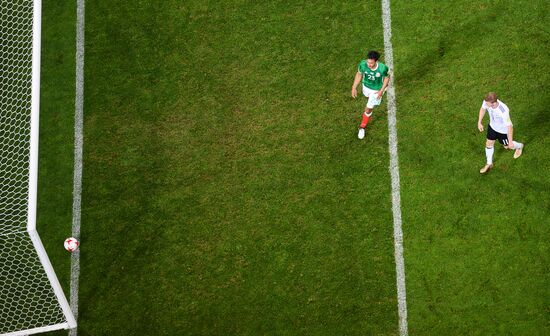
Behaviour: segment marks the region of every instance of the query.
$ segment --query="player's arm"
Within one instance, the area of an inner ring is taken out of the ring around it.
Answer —
[[[390,75],[388,74],[385,78],[384,76],[383,84],[381,88],[378,92],[378,98],[381,98],[386,89],[389,84],[390,79]]]
[[[483,107],[481,107],[479,113],[478,124],[478,128],[480,132],[483,132],[484,128],[482,124],[482,121],[486,111]]]
[[[511,121],[511,119],[509,115],[509,111],[507,110],[504,115],[504,119],[506,124],[507,124],[508,130],[507,136],[508,140],[508,148],[513,149],[514,149],[513,136],[513,125]]]
[[[363,74],[362,73],[358,71],[355,76],[354,82],[352,88],[352,90],[351,94],[353,98],[356,98],[357,96],[357,87],[361,81],[362,79]]]
[[[509,124],[511,125],[508,125],[508,134],[507,132],[508,140],[508,144],[507,148],[514,149],[513,136],[513,125]]]

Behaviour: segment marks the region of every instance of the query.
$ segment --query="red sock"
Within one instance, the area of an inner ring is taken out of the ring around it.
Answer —
[[[369,121],[370,117],[371,116],[367,116],[364,112],[362,116],[362,121],[360,126],[361,128],[365,128]]]

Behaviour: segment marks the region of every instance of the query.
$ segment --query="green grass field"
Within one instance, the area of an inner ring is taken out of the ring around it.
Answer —
[[[365,101],[349,97],[357,65],[369,49],[383,50],[381,10],[378,0],[360,3],[164,1],[118,2],[99,0],[86,3],[85,121],[79,335],[398,335],[398,322],[390,186],[386,105],[376,110],[364,141],[357,140],[356,130]],[[473,1],[425,2],[392,0],[393,38],[409,331],[410,335],[544,335],[550,333],[550,171],[546,111],[550,75],[548,14],[550,6],[547,1]],[[70,233],[72,197],[75,5],[44,0],[39,201],[39,229],[64,288],[68,289],[70,259],[60,244]],[[477,116],[484,94],[495,90],[511,109],[516,139],[526,144],[525,155],[515,161],[510,151],[495,149],[495,168],[485,177],[477,172],[484,163],[484,134],[477,132]]]

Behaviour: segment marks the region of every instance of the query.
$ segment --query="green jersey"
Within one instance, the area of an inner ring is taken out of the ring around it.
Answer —
[[[359,64],[358,68],[358,72],[362,73],[363,77],[362,81],[363,85],[370,89],[375,90],[381,90],[383,83],[383,79],[388,76],[389,68],[384,64],[380,62],[377,62],[377,66],[375,70],[370,69],[367,64],[367,60],[362,60]]]

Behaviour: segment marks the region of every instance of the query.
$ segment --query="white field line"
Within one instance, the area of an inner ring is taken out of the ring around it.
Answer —
[[[76,37],[76,80],[75,113],[74,168],[73,193],[73,207],[72,236],[80,240],[81,209],[81,205],[83,149],[83,109],[84,87],[84,29],[85,7],[85,0],[77,0]],[[80,264],[80,252],[78,250],[72,253],[71,266],[70,305],[75,318],[78,322],[78,298],[79,286]],[[69,331],[69,336],[77,336],[77,329],[75,328]]]
[[[398,146],[396,120],[396,103],[393,73],[392,78],[387,91],[388,101],[388,123],[389,137],[390,169],[392,189],[392,206],[394,230],[394,241],[398,305],[399,330],[400,336],[408,336],[406,293],[405,276],[405,269],[403,251],[403,243],[402,222],[400,200],[400,183],[397,144]],[[390,69],[394,69],[393,60],[393,49],[391,41],[391,23],[390,0],[382,0],[382,17],[384,32],[384,38],[385,62]]]
[[[403,240],[400,201],[400,185],[397,146],[396,111],[395,91],[392,82],[388,89],[388,121],[389,135],[390,169],[392,184],[392,206],[394,221],[394,238],[397,284],[398,300],[399,329],[401,336],[408,335],[405,277],[403,250]],[[84,60],[84,0],[77,0],[77,42],[76,65],[76,91],[75,114],[75,153],[73,201],[73,236],[80,240],[80,226],[82,175],[83,123],[83,90],[84,80],[83,76]],[[389,68],[393,70],[393,50],[391,42],[391,17],[389,0],[382,0],[382,15],[384,30],[385,61]],[[80,267],[79,252],[72,253],[71,278],[71,306],[76,319],[78,319],[78,282]],[[74,329],[69,332],[69,336],[76,336],[78,332]]]

